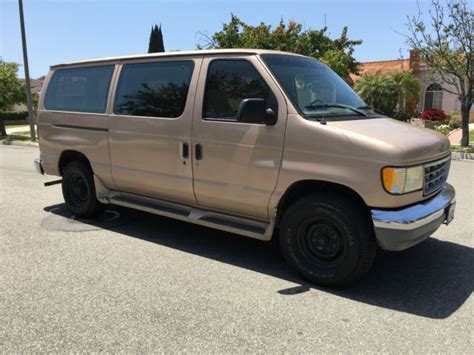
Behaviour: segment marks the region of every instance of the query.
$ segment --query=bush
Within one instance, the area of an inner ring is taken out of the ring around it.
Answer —
[[[401,121],[405,121],[406,122],[410,120],[412,116],[411,114],[405,111],[397,111],[399,112],[395,112],[391,117]]]
[[[458,121],[454,120],[450,120],[448,124],[450,130],[453,130],[461,127],[461,123]]]
[[[436,131],[445,135],[447,135],[450,131],[450,130],[449,126],[445,124],[440,124],[442,125],[437,125],[434,127]]]
[[[18,121],[22,120],[26,120],[28,117],[28,111],[16,112],[11,111],[13,112],[6,111],[8,112],[0,112],[0,119],[2,119],[4,121],[14,121],[18,120]]]
[[[422,113],[420,117],[422,120],[429,121],[434,121],[438,122],[446,120],[447,117],[444,111],[439,109],[427,109]]]

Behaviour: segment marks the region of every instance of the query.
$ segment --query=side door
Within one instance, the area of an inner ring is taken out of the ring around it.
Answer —
[[[192,140],[193,154],[194,190],[198,205],[206,208],[215,209],[265,220],[269,218],[268,203],[271,195],[276,185],[282,158],[287,111],[284,97],[256,56],[252,55],[239,55],[222,58],[216,57],[206,57],[203,61],[197,93],[193,121]],[[248,98],[260,98],[265,100],[266,107],[272,109],[278,118],[275,125],[265,125],[263,121],[255,123],[238,122],[237,114],[241,101]]]
[[[167,57],[156,59],[128,61],[121,64],[120,74],[117,80],[113,108],[109,123],[110,138],[109,139],[112,176],[119,191],[129,192],[189,204],[196,204],[192,183],[192,169],[190,154],[192,115],[196,86],[202,58]]]

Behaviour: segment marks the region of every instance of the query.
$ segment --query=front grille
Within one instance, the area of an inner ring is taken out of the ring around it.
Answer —
[[[442,188],[446,181],[448,176],[451,160],[450,156],[441,160],[430,163],[424,165],[424,195],[429,195],[437,191]]]

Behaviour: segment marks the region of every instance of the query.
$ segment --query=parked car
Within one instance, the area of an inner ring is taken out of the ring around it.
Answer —
[[[375,112],[362,101],[346,83],[325,65],[311,58],[282,52],[261,50],[210,50],[153,54],[91,60],[52,66],[42,91],[37,116],[41,157],[34,162],[39,173],[61,176],[64,199],[71,212],[83,218],[92,218],[102,213],[106,204],[121,205],[266,241],[278,236],[285,259],[308,280],[322,285],[345,286],[354,282],[369,270],[379,247],[386,250],[403,250],[421,242],[454,217],[455,190],[446,183],[450,165],[450,148],[448,140],[441,134],[394,120]]]

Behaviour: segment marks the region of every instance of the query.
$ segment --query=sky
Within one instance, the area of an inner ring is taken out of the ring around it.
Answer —
[[[46,74],[50,65],[84,59],[143,53],[147,52],[150,29],[153,24],[162,24],[165,50],[193,50],[202,39],[202,34],[211,34],[222,29],[222,23],[229,22],[231,12],[253,26],[261,22],[277,25],[282,17],[285,21],[294,20],[303,24],[304,29],[320,29],[326,23],[331,37],[338,37],[343,27],[348,26],[350,39],[362,39],[364,43],[356,48],[355,57],[359,62],[394,59],[408,56],[408,48],[402,33],[406,33],[407,15],[416,15],[418,11],[417,0],[355,0],[271,1],[267,0],[199,1],[184,0],[178,1],[142,0],[23,0],[31,77],[35,78]],[[23,63],[18,8],[18,0],[0,0],[0,56],[3,60]],[[428,0],[418,0],[421,10],[425,12],[429,6]],[[21,67],[19,76],[24,77]]]

